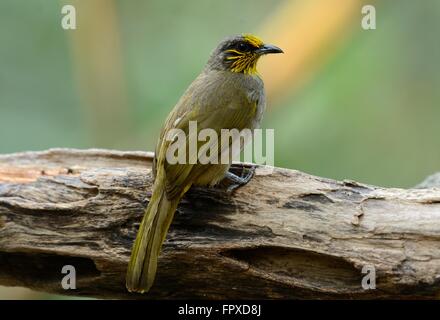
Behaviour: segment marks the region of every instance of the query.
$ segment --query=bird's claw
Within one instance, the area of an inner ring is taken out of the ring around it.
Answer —
[[[224,179],[225,181],[226,179],[228,187],[227,185],[226,191],[227,193],[231,193],[240,187],[245,185],[251,180],[255,173],[255,166],[251,166],[253,167],[241,167],[241,173],[242,174],[238,175],[230,171],[227,172]]]

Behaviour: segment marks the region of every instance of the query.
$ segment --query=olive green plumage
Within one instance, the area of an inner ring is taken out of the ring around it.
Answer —
[[[147,207],[134,244],[127,273],[126,284],[128,290],[134,292],[147,292],[152,285],[155,277],[159,253],[178,204],[181,198],[192,185],[214,185],[223,179],[229,168],[229,164],[169,164],[166,160],[166,150],[172,142],[165,139],[167,132],[173,128],[181,129],[188,135],[190,121],[197,121],[197,131],[207,128],[214,129],[220,137],[220,129],[254,129],[259,127],[265,107],[265,97],[263,83],[256,71],[256,64],[259,57],[264,54],[282,52],[279,48],[264,44],[260,39],[250,35],[240,35],[223,40],[212,53],[204,69],[184,93],[166,120],[157,143],[153,170],[155,177],[152,196]]]

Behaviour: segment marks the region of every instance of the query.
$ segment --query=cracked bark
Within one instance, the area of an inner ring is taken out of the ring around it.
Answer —
[[[156,282],[148,295],[129,294],[124,287],[125,273],[133,240],[151,191],[151,153],[102,150],[55,149],[43,152],[30,152],[0,156],[0,284],[8,286],[22,286],[51,293],[104,298],[322,298],[440,298],[440,190],[438,180],[433,176],[414,189],[382,188],[350,181],[335,181],[288,169],[258,167],[251,182],[230,195],[222,189],[191,189],[180,204],[160,257]],[[61,288],[62,265],[72,265],[76,267],[77,290],[65,290]],[[375,266],[376,290],[364,290],[361,285],[363,266]]]

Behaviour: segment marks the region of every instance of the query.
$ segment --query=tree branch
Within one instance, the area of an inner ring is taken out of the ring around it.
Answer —
[[[136,231],[151,192],[151,153],[90,150],[55,149],[43,152],[30,152],[0,156],[0,285],[21,286],[52,293],[113,298],[416,298],[439,298],[440,291],[440,189],[423,185],[423,189],[388,189],[347,181],[338,181],[312,176],[298,171],[260,166],[251,182],[230,195],[222,189],[192,189],[182,200],[161,254],[155,286],[148,295],[133,295],[125,291],[125,272]],[[63,265],[72,265],[76,268],[77,290],[64,290],[61,286]],[[363,266],[373,266],[377,274],[376,289],[364,290],[361,285]]]

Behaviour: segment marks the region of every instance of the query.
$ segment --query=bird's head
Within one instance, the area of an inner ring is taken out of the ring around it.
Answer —
[[[207,64],[208,69],[227,70],[232,72],[248,74],[257,74],[256,66],[258,59],[263,55],[273,53],[284,53],[281,49],[273,45],[266,44],[256,36],[248,34],[244,34],[224,39],[212,53]]]

